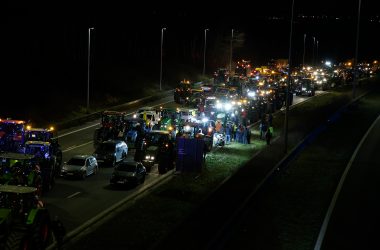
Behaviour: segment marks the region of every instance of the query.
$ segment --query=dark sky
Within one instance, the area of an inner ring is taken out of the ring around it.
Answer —
[[[43,105],[45,101],[39,98],[58,94],[81,98],[86,95],[87,63],[87,49],[88,27],[95,27],[92,37],[92,69],[94,89],[100,92],[108,91],[106,87],[117,88],[118,84],[129,82],[133,83],[140,79],[147,81],[156,81],[159,75],[160,43],[161,28],[166,27],[164,42],[164,75],[167,81],[176,81],[183,75],[173,72],[201,71],[203,62],[204,29],[209,28],[207,35],[207,73],[211,74],[216,68],[224,66],[228,60],[231,29],[234,29],[235,38],[239,38],[241,42],[236,41],[234,49],[234,59],[246,58],[258,65],[264,64],[273,58],[288,58],[291,1],[232,1],[227,3],[212,1],[180,1],[176,2],[122,1],[9,1],[4,11],[6,18],[5,25],[2,29],[2,40],[6,43],[0,50],[4,73],[2,77],[3,92],[14,93],[14,86],[23,87],[18,89],[17,93],[35,97],[33,103],[39,102]],[[293,60],[295,64],[301,63],[303,47],[303,35],[307,34],[305,58],[307,63],[313,59],[313,36],[319,41],[318,58],[338,61],[353,58],[355,49],[356,25],[358,1],[305,1],[295,0],[293,35]],[[362,0],[362,5],[359,47],[359,59],[372,59],[380,57],[379,43],[380,14],[375,2]],[[3,98],[0,107],[2,112],[10,106]],[[312,19],[313,15],[321,17]],[[302,14],[309,18],[301,18]]]

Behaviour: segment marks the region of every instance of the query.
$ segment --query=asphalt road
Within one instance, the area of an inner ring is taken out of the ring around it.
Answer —
[[[63,223],[68,233],[76,229],[110,207],[122,200],[132,196],[140,192],[149,186],[157,184],[164,176],[158,174],[157,168],[153,168],[146,178],[145,183],[134,188],[118,189],[113,188],[109,185],[109,181],[113,168],[100,168],[97,175],[87,177],[85,180],[80,180],[57,178],[56,184],[52,190],[43,196],[43,200],[52,217],[57,215]],[[101,121],[97,120],[59,132],[59,142],[63,151],[63,160],[66,161],[76,154],[92,154],[95,150],[93,146],[93,132],[98,127]],[[178,106],[172,101],[174,97],[170,96],[151,103],[142,106]],[[309,99],[308,97],[294,96],[293,105],[301,103]],[[128,152],[128,158],[133,158],[133,152]],[[131,110],[126,110],[127,113],[134,113],[136,109]],[[321,94],[321,91],[316,94]]]
[[[378,241],[380,217],[380,202],[379,198],[380,190],[380,117],[376,122],[363,142],[356,155],[349,169],[333,208],[321,249],[378,249]]]

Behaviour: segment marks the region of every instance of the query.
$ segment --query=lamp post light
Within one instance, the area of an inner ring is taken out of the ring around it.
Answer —
[[[205,74],[206,56],[207,40],[207,31],[209,31],[209,29],[205,29],[204,32],[204,38],[205,36],[204,45],[204,51],[203,66],[203,77]]]
[[[353,69],[354,69],[353,89],[352,95],[354,100],[355,96],[356,98],[356,87],[358,80],[358,72],[357,68],[358,54],[359,34],[360,20],[361,0],[359,0],[358,3],[358,14],[357,23],[356,38],[355,53]]]
[[[287,153],[288,141],[288,118],[289,108],[290,90],[289,92],[291,81],[291,60],[292,40],[293,25],[294,7],[294,0],[292,0],[291,13],[290,29],[289,42],[289,46],[288,65],[288,74],[286,90],[286,98],[285,102],[286,106],[285,112],[284,131],[284,152]]]
[[[160,83],[159,88],[161,92],[162,89],[162,65],[163,49],[163,38],[164,30],[166,30],[166,28],[162,28],[161,31],[161,54],[160,69]]]
[[[313,37],[313,51],[312,64],[314,67],[315,57],[315,45],[316,39],[317,38]]]
[[[306,34],[304,34],[303,45],[303,56],[302,65],[304,68],[305,64],[305,48]]]
[[[319,40],[317,40],[316,43],[316,64],[318,64],[319,63],[318,58],[318,54],[319,44]]]
[[[90,93],[89,95],[90,89],[90,75],[91,57],[91,30],[94,30],[94,28],[92,27],[88,29],[88,64],[87,81],[87,102],[86,109],[88,113],[89,111],[89,101]]]
[[[231,74],[232,70],[232,51],[233,47],[232,49],[233,44],[233,40],[234,30],[232,29],[231,37],[230,48],[230,55],[229,70],[229,74]]]

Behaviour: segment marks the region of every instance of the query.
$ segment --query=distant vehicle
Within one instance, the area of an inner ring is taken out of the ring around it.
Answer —
[[[63,166],[61,171],[61,175],[64,177],[79,177],[83,179],[84,179],[88,176],[93,174],[94,175],[98,173],[98,165],[97,161],[95,157],[90,155],[75,155],[67,162],[65,162]]]
[[[227,69],[223,68],[219,68],[215,73],[214,71],[214,84],[226,83],[228,78],[229,73]]]
[[[134,161],[128,161],[124,160],[116,165],[113,172],[111,176],[110,183],[114,185],[123,185],[130,184],[137,185],[140,183],[145,183],[146,169],[142,163]]]
[[[101,143],[96,149],[93,155],[97,160],[98,164],[111,165],[113,168],[116,164],[116,163],[121,161],[127,157],[128,150],[128,146],[127,145],[124,141],[116,140],[109,140]]]
[[[300,79],[298,84],[295,90],[296,95],[298,96],[302,95],[301,96],[305,95],[308,96],[314,96],[315,94],[315,86],[312,80],[313,79],[305,78],[304,79]]]
[[[124,112],[112,111],[103,111],[101,118],[101,127],[96,129],[94,132],[94,147],[103,142],[111,139],[116,140],[122,140],[126,141],[126,115]]]
[[[174,92],[174,100],[175,102],[180,104],[183,103],[187,103],[189,100],[192,94],[192,86],[190,82],[191,81],[181,81],[176,87],[175,91]]]
[[[17,152],[21,152],[23,146],[25,142],[26,121],[20,120],[14,120],[10,119],[6,118],[8,119],[0,119],[0,151]]]
[[[146,134],[145,140],[146,144],[143,162],[144,166],[150,171],[150,170],[155,163],[159,163],[161,157],[168,157],[170,162],[166,162],[170,165],[169,168],[171,168],[174,160],[174,145],[171,137],[171,133],[168,131],[157,130],[153,130]]]

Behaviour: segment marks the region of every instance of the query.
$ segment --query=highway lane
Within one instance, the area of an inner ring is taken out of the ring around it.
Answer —
[[[110,187],[109,180],[113,168],[101,168],[96,176],[90,176],[84,180],[77,180],[58,178],[53,190],[44,195],[43,199],[52,216],[57,215],[61,218],[68,232],[75,229],[82,224],[126,197],[131,196],[145,187],[159,181],[159,179],[165,177],[158,174],[156,167],[148,175],[145,183],[135,188],[129,189],[116,190]],[[94,131],[99,125],[100,120],[93,122],[89,122],[80,126],[71,129],[60,131],[59,141],[62,147],[63,152],[63,160],[66,161],[76,154],[92,154],[94,151],[92,140]],[[161,99],[143,106],[159,106],[163,105],[176,106],[172,101],[174,97],[171,96]],[[302,97],[294,96],[294,100],[293,105],[301,103],[309,99],[308,97]],[[128,114],[136,111],[136,108],[131,110],[125,110]],[[133,152],[129,152],[127,156],[133,158]],[[316,93],[321,94],[322,92]]]
[[[378,237],[380,218],[380,202],[379,198],[380,192],[380,129],[380,115],[377,120],[359,148],[352,162],[347,168],[347,174],[343,177],[335,195],[325,219],[324,225],[328,225],[324,235],[322,228],[315,250],[322,249],[373,249],[378,247]],[[329,216],[330,211],[331,217]]]

